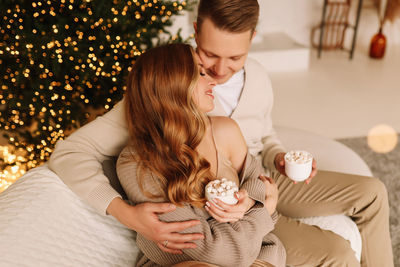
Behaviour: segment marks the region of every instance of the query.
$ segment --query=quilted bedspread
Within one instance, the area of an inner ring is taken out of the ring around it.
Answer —
[[[101,216],[90,207],[84,203],[50,170],[45,165],[31,170],[27,173],[0,195],[0,238],[1,266],[134,266],[139,252],[135,244],[135,232],[128,229],[123,226],[111,216]]]

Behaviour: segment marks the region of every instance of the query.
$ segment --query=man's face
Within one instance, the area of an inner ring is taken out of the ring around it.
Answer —
[[[201,29],[197,29],[195,24],[197,51],[198,54],[208,75],[209,75],[219,84],[225,83],[227,81],[238,71],[242,69],[246,60],[251,43],[252,36],[251,34],[251,30],[241,33],[234,33],[217,29],[210,19],[205,19],[201,25]]]

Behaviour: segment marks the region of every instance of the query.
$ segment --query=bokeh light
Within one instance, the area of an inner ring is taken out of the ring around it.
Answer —
[[[381,124],[374,126],[369,132],[367,138],[368,145],[374,152],[381,153],[388,153],[393,150],[396,146],[398,142],[398,135],[394,129],[390,126],[386,124]]]
[[[48,160],[57,142],[65,138],[76,129],[112,108],[121,99],[126,88],[126,77],[137,57],[153,46],[166,42],[183,42],[182,35],[172,33],[168,27],[173,23],[173,16],[181,14],[183,10],[189,10],[195,0],[136,0],[114,1],[68,0],[46,0],[24,1],[2,0],[0,6],[0,134],[5,137],[0,143],[7,146],[0,149],[0,192],[16,180],[23,172],[41,165]]]
[[[17,151],[9,146],[0,146],[0,161],[4,162],[8,166],[0,170],[0,193],[6,189],[26,172],[26,165],[22,162],[26,162],[26,158],[20,153],[23,151]]]

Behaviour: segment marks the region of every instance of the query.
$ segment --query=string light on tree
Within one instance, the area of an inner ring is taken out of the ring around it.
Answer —
[[[23,163],[26,162],[26,158],[25,158],[16,154],[15,155],[15,151],[10,150],[8,146],[0,146],[0,161],[1,161],[8,165],[8,166],[0,171],[0,193],[6,189],[10,185],[23,175],[26,171],[26,165]]]
[[[26,169],[38,166],[48,159],[57,141],[63,139],[72,131],[97,115],[109,109],[122,98],[125,87],[126,77],[132,64],[144,51],[164,41],[182,41],[181,37],[168,32],[166,27],[170,26],[172,22],[171,17],[191,8],[193,1],[132,0],[128,1],[116,0],[105,1],[75,0],[20,1],[16,4],[14,0],[3,0],[0,5],[0,129],[14,149],[23,152]],[[11,164],[2,161],[3,169]]]

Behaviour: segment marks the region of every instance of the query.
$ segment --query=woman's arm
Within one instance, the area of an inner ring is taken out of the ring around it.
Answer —
[[[220,223],[209,217],[208,213],[203,209],[193,207],[189,205],[185,205],[178,207],[172,212],[160,215],[160,219],[165,222],[186,221],[195,219],[200,221],[200,224],[179,233],[191,233],[200,232],[204,235],[204,239],[195,241],[197,248],[188,250],[183,250],[183,255],[174,255],[162,252],[156,243],[146,240],[143,236],[139,235],[137,241],[140,248],[147,257],[152,261],[162,265],[170,265],[177,262],[191,259],[193,260],[211,262],[218,265],[225,266],[249,266],[257,258],[261,245],[263,237],[273,229],[272,219],[263,205],[265,198],[265,187],[258,187],[261,192],[257,198],[257,204],[239,221],[231,223]],[[162,202],[167,200],[163,197],[155,198],[150,198],[140,190],[136,174],[137,172],[137,165],[133,163],[128,148],[121,153],[117,166],[118,175],[122,185],[127,194],[129,199],[135,203],[139,203],[151,201],[156,202]],[[144,182],[143,186],[145,190],[152,194],[160,194],[160,186],[156,179],[148,173],[143,177]]]

